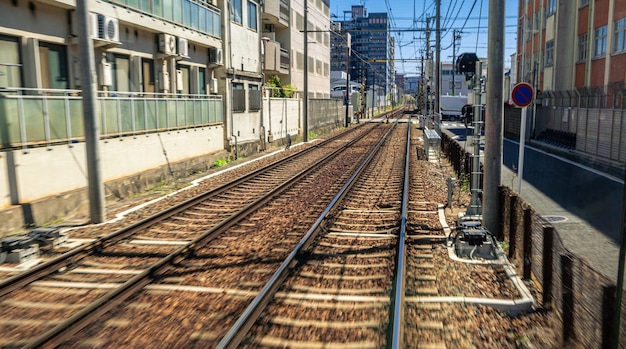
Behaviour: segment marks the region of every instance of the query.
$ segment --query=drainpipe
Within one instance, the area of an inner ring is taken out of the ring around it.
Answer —
[[[234,117],[232,108],[233,86],[233,82],[236,78],[235,69],[233,66],[232,57],[232,31],[231,29],[232,25],[230,22],[230,10],[229,1],[225,3],[225,8],[223,12],[227,14],[224,18],[225,22],[225,28],[226,28],[225,32],[228,36],[228,48],[229,52],[228,57],[228,70],[232,71],[232,75],[230,79],[226,79],[227,86],[226,91],[230,91],[229,100],[229,108],[228,112],[230,116],[230,136],[229,143],[234,137],[235,155],[235,160],[238,159],[238,146],[237,137],[234,133]]]

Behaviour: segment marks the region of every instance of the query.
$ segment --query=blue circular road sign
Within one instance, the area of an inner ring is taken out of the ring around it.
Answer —
[[[533,97],[533,89],[531,85],[524,82],[522,82],[515,85],[512,90],[511,94],[511,98],[514,104],[519,107],[525,107],[529,105],[532,101]]]

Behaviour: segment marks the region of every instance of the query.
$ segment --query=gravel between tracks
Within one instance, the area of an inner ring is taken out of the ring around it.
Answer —
[[[511,317],[501,312],[483,306],[455,304],[442,304],[442,318],[446,318],[444,331],[449,331],[447,348],[559,348],[564,345],[559,341],[561,330],[558,325],[560,321],[554,312],[538,311],[534,313]],[[244,163],[249,159],[243,159],[229,164],[226,168],[246,163],[241,167],[215,175],[198,186],[184,191],[180,194],[187,198],[224,183],[302,149],[294,146],[291,150],[276,153],[253,162]],[[426,205],[430,209],[434,209],[437,203],[445,203],[447,199],[447,188],[445,179],[454,172],[445,159],[439,165],[420,161],[420,169],[427,173],[424,189],[431,202]],[[140,204],[177,190],[194,180],[223,169],[212,169],[206,173],[198,174],[192,177],[170,183],[127,199],[109,202],[107,206],[107,216],[110,220],[118,213]],[[110,231],[163,209],[163,205],[170,205],[174,199],[165,199],[160,202],[128,215],[126,219],[107,226],[105,230]],[[446,218],[449,226],[453,225],[459,212],[463,212],[469,200],[468,192],[455,193],[452,207],[446,209]],[[456,281],[449,283],[457,288],[443,291],[447,294],[454,295],[462,291],[463,279],[468,277],[468,269],[464,266],[457,271],[445,270],[447,276]],[[500,294],[501,290],[491,290],[494,281],[492,277],[474,278],[486,294]],[[87,220],[85,213],[79,213],[71,217],[67,217],[66,222],[83,222]],[[425,221],[423,226],[432,229],[441,229],[436,221]],[[539,292],[533,283],[526,283],[533,295],[539,297]],[[96,235],[105,228],[85,227]]]

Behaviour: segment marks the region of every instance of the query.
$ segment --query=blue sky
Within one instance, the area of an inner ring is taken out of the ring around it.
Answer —
[[[452,29],[462,30],[461,37],[457,42],[457,54],[467,52],[476,52],[479,57],[487,57],[487,35],[489,4],[489,0],[441,0],[441,60],[451,62],[453,53],[452,44]],[[349,18],[351,14],[343,12],[350,10],[352,5],[364,5],[368,13],[381,12],[387,12],[391,19],[391,29],[425,29],[427,17],[434,17],[436,13],[435,0],[330,0],[330,12],[340,20]],[[408,75],[417,75],[418,63],[410,61],[401,62],[400,59],[411,60],[421,58],[425,45],[425,36],[423,31],[391,32],[396,39],[396,71]],[[510,55],[515,52],[517,31],[518,0],[506,0],[505,17],[505,67],[510,67]],[[433,49],[435,45],[435,35],[433,30],[430,38]],[[435,24],[433,19],[430,24],[433,29]]]

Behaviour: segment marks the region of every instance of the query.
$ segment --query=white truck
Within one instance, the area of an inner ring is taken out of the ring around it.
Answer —
[[[440,96],[440,113],[443,120],[448,120],[452,121],[463,118],[462,109],[464,105],[468,104],[468,96]]]

